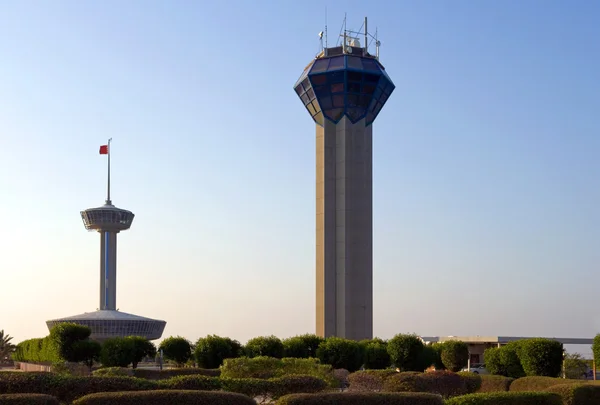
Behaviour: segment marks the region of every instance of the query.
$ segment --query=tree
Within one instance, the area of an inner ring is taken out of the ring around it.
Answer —
[[[191,357],[191,346],[190,342],[186,339],[182,337],[178,336],[174,337],[172,336],[162,341],[159,347],[159,350],[162,350],[165,358],[174,361],[179,366],[185,364]]]
[[[423,345],[423,350],[420,357],[419,362],[420,365],[419,368],[425,370],[432,366],[434,366],[436,370],[444,370],[445,367],[441,361],[441,348],[442,344],[436,343],[431,344]]]
[[[0,362],[8,359],[15,350],[16,346],[11,343],[12,337],[7,334],[5,336],[4,330],[0,330]]]
[[[381,339],[377,338],[369,340],[364,340],[360,342],[363,348],[364,358],[364,367],[367,369],[385,369],[391,366],[391,362],[390,357],[387,351],[387,343]]]
[[[442,343],[441,354],[441,359],[446,369],[455,372],[459,371],[468,364],[469,351],[468,346],[465,342],[454,340],[450,340]]]
[[[297,336],[282,340],[284,347],[284,357],[305,358],[314,357],[316,356],[316,352],[319,346],[325,339],[321,337],[313,334],[306,334]]]
[[[129,336],[125,338],[130,340],[132,345],[132,368],[136,369],[139,362],[145,357],[154,357],[156,354],[156,348],[154,344],[145,338],[140,336]]]
[[[413,334],[398,334],[388,341],[387,348],[391,360],[394,365],[402,371],[423,371],[422,356],[424,345],[420,337]]]
[[[134,342],[130,339],[122,337],[116,337],[107,339],[103,342],[100,355],[100,361],[104,367],[126,367],[134,361]]]
[[[209,335],[198,340],[195,345],[194,357],[199,367],[211,369],[219,368],[223,363],[224,359],[237,357],[241,354],[242,348],[241,344],[237,341],[226,337],[222,337],[215,335]]]
[[[563,344],[555,340],[540,338],[521,340],[518,352],[519,357],[524,371],[527,376],[540,376],[557,377],[561,374],[563,358]]]
[[[69,362],[79,362],[78,354],[75,350],[75,343],[81,341],[88,339],[91,333],[91,329],[87,326],[71,323],[60,323],[51,329],[49,337],[50,342],[54,345],[60,358]]]
[[[564,364],[565,376],[568,379],[580,379],[584,378],[587,374],[588,369],[588,365],[585,359],[578,353],[574,353],[570,354],[565,354]]]
[[[598,369],[598,365],[600,365],[600,334],[597,334],[594,338],[593,342],[592,347],[593,356],[596,367],[596,369]]]
[[[316,354],[321,363],[331,365],[334,369],[338,369],[342,368],[352,372],[360,369],[363,363],[363,349],[359,343],[352,340],[336,337],[329,337],[322,342],[319,346]]]
[[[245,352],[248,357],[253,358],[251,357],[265,356],[278,358],[282,358],[284,354],[284,348],[283,344],[281,340],[275,336],[262,336],[250,339],[247,343],[245,347]]]
[[[76,341],[74,344],[74,352],[78,362],[81,362],[88,366],[90,372],[91,372],[94,362],[99,360],[102,347],[98,342],[92,340],[86,339],[87,340]]]

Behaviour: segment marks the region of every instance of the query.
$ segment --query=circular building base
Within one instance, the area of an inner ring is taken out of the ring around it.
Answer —
[[[90,338],[94,340],[101,341],[115,337],[140,336],[150,340],[160,339],[167,323],[165,321],[152,319],[122,312],[114,310],[98,310],[98,311],[62,318],[47,321],[46,324],[49,329],[61,323],[74,323],[90,327],[92,332]]]

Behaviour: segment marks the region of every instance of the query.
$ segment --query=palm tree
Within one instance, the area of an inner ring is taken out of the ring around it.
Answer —
[[[4,330],[0,330],[0,362],[4,361],[4,360],[9,358],[10,354],[14,352],[16,346],[9,342],[13,339],[13,338],[7,334],[7,335],[4,334]]]

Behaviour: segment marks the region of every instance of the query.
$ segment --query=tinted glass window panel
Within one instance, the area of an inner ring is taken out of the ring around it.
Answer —
[[[353,107],[357,106],[359,100],[359,96],[355,94],[348,94],[347,97],[348,102],[347,106],[349,107]]]
[[[331,83],[343,83],[345,80],[345,76],[343,71],[339,72],[333,72],[328,74],[328,82]]]
[[[329,118],[334,121],[338,121],[343,115],[344,111],[344,109],[340,108],[336,109],[333,109],[325,111],[325,115]]]
[[[311,102],[310,104],[307,105],[307,110],[308,108],[310,115],[311,113],[311,116],[315,115],[317,112],[313,106]]]
[[[310,89],[306,92],[306,93],[311,100],[315,98],[315,94],[312,88]]]
[[[366,109],[368,107],[372,97],[369,95],[364,95],[364,94],[359,96],[358,104],[357,105],[361,107]]]
[[[373,84],[369,84],[365,83],[364,85],[363,83],[363,93],[368,94],[373,94],[376,88],[377,87]]]
[[[376,61],[373,59],[363,59],[362,64],[363,64],[363,68],[364,70],[373,71],[378,71],[380,70],[378,66]]]
[[[321,97],[323,95],[328,95],[329,93],[329,87],[327,86],[316,86],[314,89],[315,94],[316,92],[317,97]]]
[[[308,90],[306,89],[310,88],[310,85],[309,80],[310,79],[306,78],[302,81],[302,84],[305,90]]]
[[[314,100],[312,103],[312,104],[314,108],[317,113],[320,112],[321,109],[318,102],[316,101],[318,100]]]
[[[303,91],[303,88],[301,84],[297,86],[296,86],[295,90],[299,96],[303,93],[304,89]]]
[[[361,72],[348,71],[347,73],[348,77],[347,75],[349,81],[358,81],[358,82],[362,81],[362,78],[363,76]]]
[[[303,94],[301,97],[302,100],[305,105],[309,102],[310,102],[310,100],[307,94]]]
[[[322,85],[326,83],[327,81],[327,75],[325,74],[320,74],[316,75],[312,75],[310,76],[310,80],[313,85],[314,86],[318,85]]]
[[[332,108],[332,98],[329,96],[319,97],[319,103],[322,109],[324,109],[324,110]]]
[[[329,59],[317,59],[319,60],[315,61],[311,70],[311,73],[319,72],[323,72],[327,70],[329,62]]]
[[[344,90],[344,83],[336,83],[331,85],[331,92],[334,93],[343,92]]]
[[[336,107],[344,107],[345,103],[344,96],[342,95],[334,95],[333,98],[333,106]]]
[[[337,56],[339,57],[335,57],[331,58],[330,63],[328,69],[329,71],[337,69],[341,69],[345,67],[344,58],[344,56]]]
[[[374,114],[372,112],[368,112],[366,116],[366,124],[368,124],[372,123],[375,118]]]
[[[347,58],[347,68],[352,69],[357,69],[362,70],[363,68],[361,60],[361,57],[349,56]]]
[[[348,85],[348,91],[351,92],[356,93],[360,93],[361,91],[361,84],[356,82],[349,82]]]
[[[372,83],[377,83],[378,81],[380,76],[379,75],[369,74],[365,74],[364,77],[365,82]]]

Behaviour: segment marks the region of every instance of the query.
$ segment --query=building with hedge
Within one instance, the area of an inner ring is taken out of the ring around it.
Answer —
[[[451,340],[458,340],[467,343],[469,350],[470,364],[485,363],[484,352],[487,348],[500,347],[511,342],[527,339],[533,339],[529,337],[489,336],[478,336],[457,336],[435,337],[430,337],[422,336],[421,338],[426,344],[433,343],[440,343]],[[593,342],[593,338],[560,338],[552,337],[547,339],[554,340],[563,344],[574,345],[584,345],[591,346]]]

